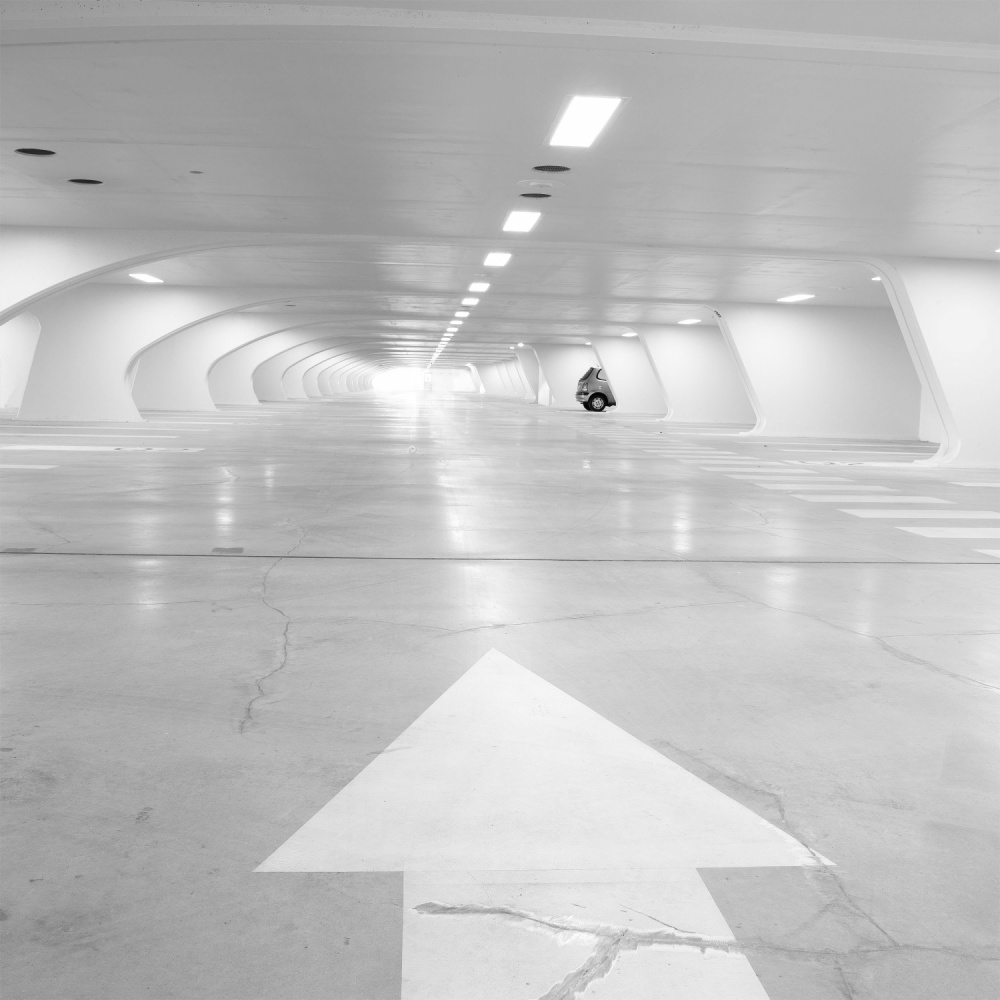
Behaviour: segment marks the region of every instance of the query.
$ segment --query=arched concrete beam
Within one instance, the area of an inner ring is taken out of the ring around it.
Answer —
[[[251,304],[260,292],[243,289],[215,289],[109,285],[87,285],[38,303],[36,307],[41,329],[18,418],[23,419],[113,421],[138,421],[142,419],[132,399],[129,375],[135,371],[133,364],[143,350],[179,330]]]
[[[217,360],[234,350],[265,337],[288,330],[314,329],[330,323],[328,316],[296,314],[296,323],[290,325],[285,317],[234,311],[184,328],[148,347],[136,359],[132,395],[139,410],[212,411],[217,409],[209,387],[209,372]],[[248,405],[258,402],[247,398]]]

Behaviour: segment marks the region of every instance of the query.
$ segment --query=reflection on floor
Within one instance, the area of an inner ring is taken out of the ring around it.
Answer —
[[[1000,670],[996,473],[919,465],[932,448],[914,443],[757,440],[622,415],[548,410],[524,404],[402,394],[201,414],[151,414],[147,426],[0,426],[4,488],[5,680],[5,998],[235,997],[355,1000],[769,998],[773,1000],[982,1000],[997,993],[997,698]]]

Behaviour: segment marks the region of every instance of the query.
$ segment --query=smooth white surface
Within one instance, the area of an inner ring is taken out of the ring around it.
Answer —
[[[600,361],[592,346],[574,345],[563,346],[535,344],[534,349],[539,362],[541,372],[550,391],[550,405],[562,408],[571,408],[581,406],[574,398],[577,382],[589,367],[600,367]]]
[[[794,308],[778,305],[726,304],[718,307],[750,380],[765,422],[759,433],[766,435],[867,438],[917,438],[921,388],[892,309],[844,308],[812,303]]]
[[[507,869],[624,869],[781,866],[826,863],[792,838],[495,650],[481,659],[366,768],[259,866],[258,871],[447,871]]]
[[[648,354],[638,338],[606,337],[592,337],[592,347],[599,358],[616,400],[618,412],[627,413],[666,414],[667,403]]]
[[[643,332],[642,337],[665,390],[671,408],[669,418],[671,422],[722,423],[754,425],[756,417],[731,350],[721,331],[716,326],[700,325],[697,329],[676,325]]]

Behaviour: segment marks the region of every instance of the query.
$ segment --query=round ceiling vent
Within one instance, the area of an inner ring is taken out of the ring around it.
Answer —
[[[539,165],[532,168],[537,171],[555,173],[562,172],[566,172],[570,170],[570,167],[559,165]]]
[[[41,148],[24,147],[16,149],[15,152],[27,156],[48,156],[55,155],[55,151]]]
[[[99,185],[104,183],[103,181],[89,178],[71,178],[68,182],[70,183],[86,185]]]

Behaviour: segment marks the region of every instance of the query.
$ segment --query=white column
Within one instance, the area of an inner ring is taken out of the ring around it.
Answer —
[[[589,367],[600,367],[600,361],[592,346],[574,345],[544,345],[534,344],[533,347],[539,362],[541,376],[549,387],[550,397],[549,405],[561,408],[573,408],[579,406],[575,398],[576,386],[579,379]]]
[[[173,288],[106,284],[83,286],[37,303],[36,310],[41,330],[19,413],[19,419],[98,421],[138,421],[142,419],[132,399],[126,375],[140,352],[174,331],[253,301],[254,292],[240,289]]]
[[[616,400],[619,412],[630,412],[662,415],[667,412],[667,404],[659,381],[646,350],[636,337],[619,337],[593,337],[592,342]]]
[[[706,319],[701,324],[685,326],[671,325],[640,334],[651,359],[671,408],[667,418],[672,422],[709,423],[755,427],[757,418],[732,351],[721,330],[714,324],[714,315],[710,324]]]
[[[906,343],[934,415],[932,419],[944,432],[939,460],[969,466],[1000,467],[1000,271],[997,261],[950,260],[919,258],[900,258],[885,262],[881,268],[886,289],[906,339]]]
[[[40,332],[40,322],[33,313],[24,312],[0,326],[0,408],[16,408],[20,406]]]
[[[777,436],[879,439],[917,439],[919,429],[920,385],[892,310],[819,306],[804,304],[719,304],[720,326],[727,330],[751,382],[762,417],[754,433]]]
[[[217,405],[259,405],[260,401],[253,389],[253,374],[259,365],[290,347],[315,339],[316,331],[294,329],[274,333],[237,348],[219,357],[208,371],[209,392]]]
[[[216,409],[209,387],[209,371],[221,357],[254,341],[289,328],[288,318],[238,312],[227,314],[185,329],[160,341],[143,351],[138,358],[132,392],[133,399],[140,410],[212,411]],[[304,317],[296,316],[295,330],[302,325]]]

